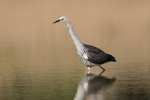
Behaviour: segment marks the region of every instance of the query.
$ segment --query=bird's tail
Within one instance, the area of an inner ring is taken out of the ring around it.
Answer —
[[[116,58],[111,55],[109,55],[109,61],[117,62],[116,61],[118,60],[114,59]]]

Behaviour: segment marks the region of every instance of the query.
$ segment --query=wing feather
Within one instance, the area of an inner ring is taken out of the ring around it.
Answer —
[[[84,44],[85,47],[87,51],[88,59],[86,59],[93,63],[99,64],[103,64],[103,63],[111,61],[115,61],[115,58],[111,55],[106,53],[100,49],[96,47],[90,45]]]

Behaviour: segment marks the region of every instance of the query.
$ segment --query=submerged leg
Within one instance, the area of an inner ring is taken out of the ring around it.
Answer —
[[[91,72],[91,70],[89,66],[88,68],[88,74],[92,73]]]
[[[100,75],[106,70],[101,66],[99,64],[99,67],[103,70],[100,74]]]

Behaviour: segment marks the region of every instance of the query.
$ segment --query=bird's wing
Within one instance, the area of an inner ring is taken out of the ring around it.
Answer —
[[[88,58],[87,56],[88,59],[86,59],[90,61],[90,62],[98,64],[102,64],[106,62],[111,61],[116,58],[113,57],[113,56],[106,53],[100,49],[96,47],[90,45],[84,44],[84,45],[87,50],[87,54]]]

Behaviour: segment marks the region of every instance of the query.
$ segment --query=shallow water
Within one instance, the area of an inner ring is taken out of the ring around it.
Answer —
[[[60,2],[56,0],[54,1],[16,1],[0,1],[0,100],[74,100],[146,100],[150,100],[150,44],[150,18],[149,20],[150,12],[150,1],[128,1],[124,0],[121,2],[117,0],[115,2],[101,1],[89,1],[85,3],[84,1],[68,1]],[[76,54],[76,50],[65,25],[61,23],[53,25],[52,22],[62,15],[68,16],[72,23],[77,34],[83,42],[96,46],[111,54],[117,58],[117,62],[113,63],[107,63],[102,66],[107,70],[100,76],[101,69],[98,67],[92,67],[92,74],[87,74],[87,68],[81,63]]]

